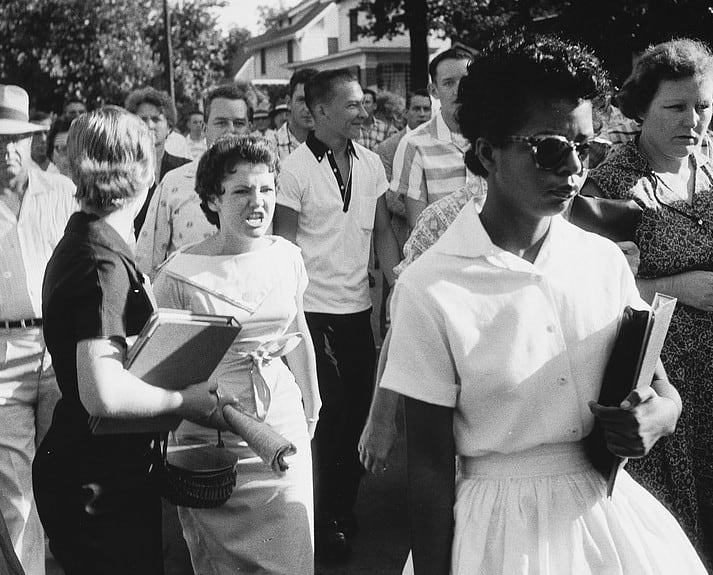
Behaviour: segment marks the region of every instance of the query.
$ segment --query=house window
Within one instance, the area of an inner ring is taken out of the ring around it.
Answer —
[[[349,32],[350,42],[354,42],[358,41],[359,32],[358,19],[358,9],[353,9],[349,11]]]
[[[289,40],[287,43],[287,62],[292,64],[293,60],[293,40]]]
[[[266,52],[265,48],[262,48],[260,52],[260,71],[261,75],[265,75],[266,73]]]

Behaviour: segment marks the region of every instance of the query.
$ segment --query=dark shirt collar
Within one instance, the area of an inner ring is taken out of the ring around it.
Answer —
[[[328,146],[316,137],[314,131],[309,131],[306,141],[306,144],[316,158],[319,163],[330,149]],[[356,160],[358,158],[355,147],[352,140],[347,140],[347,152],[352,155]]]
[[[117,253],[132,262],[134,261],[134,255],[131,248],[115,229],[99,216],[82,211],[78,211],[71,216],[66,227],[66,233],[85,237],[91,242],[95,244],[101,245]]]

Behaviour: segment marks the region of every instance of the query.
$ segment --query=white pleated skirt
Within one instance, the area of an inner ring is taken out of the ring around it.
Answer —
[[[674,517],[651,495],[623,470],[619,472],[612,499],[607,499],[605,480],[590,465],[579,443],[563,443],[542,446],[517,454],[494,454],[476,458],[459,458],[454,511],[455,522],[451,569],[451,575],[668,575],[673,574],[706,575],[706,571],[692,546]],[[413,569],[410,555],[403,572],[412,575]]]

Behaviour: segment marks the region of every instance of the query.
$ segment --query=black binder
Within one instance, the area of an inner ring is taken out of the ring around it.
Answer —
[[[636,310],[629,306],[625,308],[615,343],[606,367],[598,401],[599,404],[606,406],[617,406],[636,388],[650,385],[664,342],[676,303],[676,298],[656,293],[650,310]],[[607,495],[611,497],[616,476],[620,468],[625,464],[626,460],[611,453],[606,446],[603,429],[599,420],[595,419],[594,429],[584,442],[587,454],[594,467],[607,478]]]

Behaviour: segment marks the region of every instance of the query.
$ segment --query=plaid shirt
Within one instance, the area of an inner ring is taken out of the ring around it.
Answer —
[[[372,151],[374,151],[376,147],[388,137],[397,131],[394,126],[374,117],[372,125],[368,127],[363,124],[360,130],[360,135],[356,142]]]
[[[271,142],[278,153],[279,158],[281,162],[295,150],[301,143],[292,132],[289,128],[289,121],[283,124],[277,131],[273,131],[271,137],[266,139]]]
[[[404,259],[393,269],[397,278],[405,268],[419,257],[439,239],[455,219],[466,204],[471,200],[475,201],[479,213],[482,208],[487,194],[487,182],[484,178],[474,175],[466,185],[457,191],[448,194],[426,207],[420,215],[412,232],[403,248]]]

